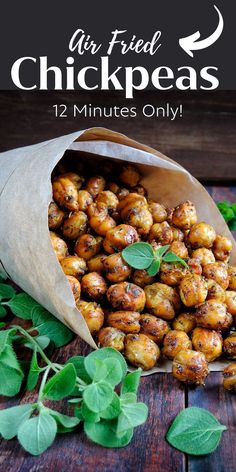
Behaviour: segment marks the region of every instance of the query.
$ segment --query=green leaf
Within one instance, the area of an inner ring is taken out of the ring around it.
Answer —
[[[108,420],[116,418],[119,416],[121,410],[120,407],[120,400],[118,395],[114,392],[113,393],[113,398],[111,402],[107,408],[99,413],[100,417],[104,419],[108,419]]]
[[[89,409],[85,403],[83,401],[81,410],[82,416],[84,421],[89,422],[95,423],[96,422],[100,421],[100,417],[98,413],[95,413]]]
[[[55,410],[54,410],[47,408],[47,410],[49,413],[55,420],[57,424],[57,432],[60,433],[70,432],[74,430],[80,422],[80,421],[81,420],[74,416],[69,416],[61,413]]]
[[[17,359],[14,351],[10,343],[10,332],[14,332],[14,330],[8,330],[0,332],[0,344],[1,348],[0,363],[0,380],[1,378],[0,387],[0,395],[3,395],[11,397],[16,395],[19,391],[21,387],[22,382],[24,375],[22,371],[19,363]],[[5,339],[3,338],[5,334]]]
[[[74,366],[71,364],[67,364],[62,370],[54,375],[46,384],[43,389],[42,396],[43,398],[47,398],[53,400],[59,400],[69,395],[74,389],[76,381],[76,372]]]
[[[84,365],[87,372],[91,379],[92,378],[96,369],[96,362],[95,362],[97,359],[102,360],[104,360],[108,358],[112,358],[118,360],[122,369],[122,378],[124,378],[127,372],[127,365],[123,356],[119,352],[112,348],[106,347],[108,348],[102,348],[92,352],[84,359]]]
[[[32,357],[30,365],[29,373],[28,374],[26,386],[26,390],[30,390],[29,391],[34,389],[38,381],[39,375],[41,371],[41,369],[38,364],[37,359],[37,351],[35,350]]]
[[[71,331],[51,314],[45,309],[39,305],[33,308],[32,317],[33,325],[38,332],[42,336],[46,336],[52,341],[53,341],[56,347],[60,347],[68,343],[72,339],[73,335]]]
[[[38,336],[33,339],[38,343],[40,348],[43,350],[45,350],[49,345],[51,341],[50,340],[47,336]],[[34,350],[34,346],[29,342],[30,343],[26,343],[25,346],[31,348],[31,349],[33,348]]]
[[[84,425],[84,430],[89,439],[98,444],[104,447],[111,448],[118,448],[123,447],[129,444],[132,438],[133,434],[133,429],[129,429],[121,438],[118,438],[115,433],[114,421],[101,420],[101,421],[97,423],[93,423],[85,422]]]
[[[235,203],[231,205],[231,207],[234,213],[235,218],[236,216],[236,203]]]
[[[220,441],[222,433],[227,428],[219,423],[219,421],[208,411],[204,409],[196,407],[189,407],[179,413],[173,422],[167,433],[166,438],[171,445],[177,449],[188,454],[195,455],[204,455],[213,452],[217,447]]]
[[[154,256],[158,259],[162,258],[165,253],[166,253],[170,246],[171,245],[165,245],[155,250],[154,251]]]
[[[4,351],[7,346],[12,344],[12,341],[11,336],[13,336],[16,332],[16,330],[11,328],[10,329],[1,331],[0,334],[0,354]]]
[[[122,395],[128,393],[134,393],[136,394],[138,390],[142,369],[140,368],[135,371],[131,373],[128,374],[123,381],[121,387],[121,393]]]
[[[148,275],[153,276],[155,276],[159,271],[161,263],[161,260],[155,259],[148,268],[147,271]]]
[[[0,322],[0,329],[5,327],[6,325],[6,323],[2,322]]]
[[[219,202],[218,201],[217,206],[220,211],[226,222],[228,222],[232,219],[233,219],[235,215],[234,216],[234,211],[232,207],[229,202],[225,201],[221,202]]]
[[[57,424],[54,418],[46,411],[42,410],[39,415],[29,419],[23,423],[20,427],[18,431],[18,439],[23,448],[28,452],[33,455],[38,455],[42,453],[49,447],[50,447],[54,440],[57,432]]]
[[[122,404],[126,404],[135,403],[137,402],[137,394],[136,394],[132,392],[128,392],[123,394],[122,395],[120,400]]]
[[[137,242],[126,247],[122,252],[122,256],[127,263],[132,267],[136,269],[147,269],[151,264],[154,258],[154,254],[152,246],[148,243],[142,242]]]
[[[92,379],[91,378],[88,374],[85,368],[84,363],[84,356],[72,356],[66,363],[66,364],[70,363],[74,365],[76,371],[76,375],[80,378],[85,382],[87,383],[91,383]]]
[[[1,283],[0,284],[0,301],[3,300],[8,300],[14,297],[15,293],[16,293],[13,287],[9,285]]]
[[[13,407],[9,408],[0,411],[0,433],[3,437],[5,439],[9,440],[16,436],[19,428],[21,424],[25,421],[29,419],[32,412],[33,411],[32,404],[24,404]]]
[[[139,402],[137,403],[123,404],[122,402],[121,406],[121,410],[122,410],[118,418],[117,429],[117,434],[119,434],[124,433],[127,429],[132,428],[138,426],[142,424],[147,420],[148,412],[148,406],[143,403]]]
[[[123,375],[123,373],[122,368],[120,363],[117,359],[109,358],[102,361],[100,359],[96,359],[96,368],[93,379],[95,381],[104,380],[109,383],[113,387],[117,385],[121,382]]]
[[[23,319],[31,319],[31,315],[34,308],[34,307],[39,306],[37,302],[31,297],[28,294],[24,293],[19,293],[14,296],[9,302],[5,303],[11,310],[14,315],[19,317]]]
[[[90,410],[96,413],[98,413],[106,409],[111,402],[113,398],[113,390],[110,384],[106,382],[101,380],[100,382],[89,384],[85,389],[83,393],[83,399]]]
[[[229,227],[231,231],[236,231],[236,218],[235,218],[231,220],[228,224]]]
[[[0,305],[0,318],[4,318],[7,314],[7,312],[5,308],[3,307],[5,306]]]
[[[163,255],[163,260],[166,262],[178,262],[184,266],[188,268],[188,266],[186,262],[181,258],[174,253],[170,251],[164,256]]]

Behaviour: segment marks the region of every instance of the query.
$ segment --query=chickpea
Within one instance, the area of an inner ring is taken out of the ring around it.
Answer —
[[[145,197],[134,192],[130,192],[132,193],[128,193],[125,197],[120,200],[118,207],[118,211],[121,212],[121,217],[124,219],[126,217],[130,210],[135,209],[145,208],[148,209],[148,205],[147,201]]]
[[[209,249],[202,247],[204,248],[199,248],[193,251],[192,254],[192,258],[196,259],[202,266],[204,266],[208,264],[213,263],[215,262],[215,258],[213,252]]]
[[[76,173],[72,172],[68,172],[61,175],[61,177],[68,178],[75,186],[77,190],[78,191],[79,191],[84,181],[84,178]]]
[[[219,235],[217,235],[214,242],[213,247],[213,252],[216,258],[217,259],[223,261],[228,261],[230,254],[230,253],[232,250],[232,243],[230,239],[226,237]]]
[[[209,372],[208,365],[205,356],[202,352],[192,351],[194,350],[180,350],[173,360],[172,371],[174,377],[181,381],[189,383],[194,383],[204,385],[204,381],[207,376]]]
[[[142,314],[140,318],[141,332],[147,336],[158,344],[161,344],[166,334],[170,331],[170,327],[169,325],[165,320],[161,319],[149,314]]]
[[[104,265],[106,277],[110,282],[117,283],[125,281],[126,279],[130,277],[132,270],[130,266],[125,262],[120,253],[110,254],[106,259],[105,258]]]
[[[155,281],[155,277],[150,276],[147,272],[146,270],[136,269],[138,270],[135,270],[132,277],[132,281],[137,285],[143,288],[144,288],[145,285],[149,285],[153,283]]]
[[[215,263],[208,264],[203,267],[203,275],[208,279],[212,279],[220,285],[225,290],[228,288],[229,284],[229,278],[227,268],[225,265],[219,262],[215,262]]]
[[[236,392],[236,363],[231,363],[233,364],[230,364],[224,368],[223,375],[224,378],[223,383],[224,388],[233,392]]]
[[[160,272],[160,280],[161,282],[170,286],[174,286],[179,284],[184,277],[185,277],[188,269],[181,264],[179,263],[173,263],[163,262],[161,263]]]
[[[77,255],[87,261],[93,257],[101,250],[102,246],[102,242],[103,240],[101,236],[94,236],[90,234],[84,234],[78,238],[75,244],[74,250]]]
[[[197,351],[205,353],[206,361],[211,362],[221,356],[222,352],[222,337],[217,331],[199,327],[194,329],[192,337],[193,348]]]
[[[119,185],[115,182],[109,182],[107,185],[108,190],[109,190],[115,194],[116,195],[117,195],[120,189]]]
[[[98,340],[99,346],[104,347],[111,347],[115,349],[121,353],[124,349],[124,344],[125,334],[121,331],[115,328],[111,327],[105,327],[100,330],[98,336]]]
[[[112,211],[116,210],[118,205],[119,201],[116,195],[112,192],[108,190],[106,191],[104,191],[100,192],[96,200],[97,203],[102,203],[107,207],[108,211]]]
[[[173,322],[173,326],[174,330],[178,330],[186,332],[187,334],[191,332],[196,326],[196,321],[195,317],[193,313],[186,312],[182,312],[184,313],[181,313],[175,318]]]
[[[215,239],[216,238],[216,234],[214,228],[210,225],[204,222],[200,222],[193,225],[190,230],[189,237],[189,241],[192,247],[197,248],[203,247],[208,248],[212,247]]]
[[[115,311],[117,312],[112,312],[108,314],[107,320],[107,324],[112,327],[122,331],[125,333],[138,333],[140,330],[140,322],[139,324],[140,317],[140,313],[132,311]]]
[[[205,280],[200,276],[193,273],[189,273],[180,281],[180,295],[181,299],[185,306],[189,307],[193,307],[199,304],[204,302],[207,296],[207,285]]]
[[[52,183],[53,195],[54,199],[60,206],[68,208],[71,211],[79,211],[78,196],[78,192],[77,187],[72,180],[65,176],[65,174],[55,178]]]
[[[191,258],[187,260],[188,268],[189,266],[188,272],[193,274],[200,275],[202,274],[202,267],[197,259]]]
[[[211,300],[213,299],[222,303],[224,303],[226,298],[225,291],[219,284],[212,279],[208,279],[206,280],[207,284],[208,292],[206,300]]]
[[[182,203],[175,208],[173,212],[172,219],[172,223],[176,226],[181,229],[189,229],[192,225],[196,223],[197,219],[196,211],[195,207],[192,202],[188,201]]]
[[[156,202],[152,200],[148,200],[148,206],[149,210],[151,213],[153,218],[153,222],[156,223],[161,223],[165,221],[167,217],[167,213],[165,208],[163,205]]]
[[[231,334],[225,339],[224,340],[223,344],[224,352],[228,357],[232,359],[236,359],[236,334],[235,332]]]
[[[147,194],[147,190],[140,184],[136,186],[132,189],[135,193],[138,193],[139,195],[146,196]]]
[[[192,343],[188,336],[184,331],[176,330],[170,330],[166,335],[164,339],[163,345],[163,349],[162,351],[165,356],[173,360],[176,355],[177,355],[179,351],[184,350],[192,349]]]
[[[173,252],[175,254],[179,257],[183,259],[187,259],[189,257],[188,250],[185,244],[181,241],[176,240],[172,242],[170,246],[169,251]]]
[[[59,261],[60,261],[65,257],[68,255],[68,247],[65,241],[62,239],[55,233],[51,231],[50,232],[50,238],[53,249]]]
[[[166,217],[167,222],[171,225],[172,224],[173,214],[175,210],[175,208],[173,207],[167,207],[166,209],[167,215],[167,219]]]
[[[79,209],[82,211],[87,211],[89,205],[93,203],[93,199],[91,194],[86,190],[79,190],[78,195],[78,199]]]
[[[144,289],[146,297],[146,306],[151,312],[154,315],[167,320],[173,319],[175,315],[175,310],[178,310],[180,307],[180,299],[178,293],[175,288],[169,287],[168,285],[160,283],[155,283],[151,285],[147,285]]]
[[[114,253],[117,251],[121,251],[129,245],[139,241],[139,237],[136,229],[129,225],[121,224],[112,229],[107,232],[103,245],[106,252],[110,254]]]
[[[126,188],[120,188],[118,192],[117,193],[117,197],[119,201],[120,201],[130,194],[130,191]]]
[[[121,182],[130,187],[134,187],[139,183],[140,179],[140,175],[136,167],[126,164],[128,165],[123,166],[119,177]]]
[[[86,214],[85,213],[81,211],[76,211],[78,212],[74,212],[70,213],[69,217],[65,220],[63,225],[62,228],[63,235],[68,239],[74,240],[75,239],[86,232],[88,219]]]
[[[93,198],[96,198],[100,192],[102,192],[104,189],[106,184],[105,179],[101,176],[93,176],[87,181],[86,186],[86,190],[91,194]]]
[[[124,218],[125,223],[130,225],[134,227],[137,231],[140,236],[147,236],[152,226],[153,222],[152,216],[150,212],[147,208],[136,208],[134,207],[129,210]]]
[[[93,300],[97,301],[102,298],[105,294],[107,290],[107,285],[103,277],[98,273],[94,272],[90,272],[82,277],[81,284],[81,288],[83,293]]]
[[[65,213],[59,208],[55,202],[51,202],[49,205],[48,212],[48,225],[50,230],[54,230],[59,228],[61,225],[65,217]]]
[[[88,269],[91,272],[99,272],[99,273],[104,271],[104,262],[107,256],[106,255],[101,253],[92,258],[87,261]]]
[[[199,306],[196,311],[196,316],[197,326],[211,329],[220,330],[227,329],[231,326],[232,322],[232,315],[226,311],[226,305],[215,300],[209,300]]]
[[[172,226],[170,226],[173,234],[173,242],[177,241],[180,242],[184,241],[184,235],[183,230],[182,232],[179,228]],[[169,221],[168,222],[169,224]]]
[[[225,294],[225,301],[227,309],[227,311],[233,315],[234,316],[236,316],[236,295],[235,291],[226,291]]]
[[[81,289],[80,283],[77,278],[73,277],[75,276],[68,275],[66,276],[69,283],[74,296],[76,302],[80,297]]]
[[[76,278],[84,275],[87,269],[86,263],[82,258],[75,256],[68,256],[66,257],[65,257],[60,261],[62,269],[66,275],[70,275],[76,277]]]
[[[153,240],[160,243],[160,244],[165,245],[171,244],[173,240],[173,233],[171,228],[169,224],[165,221],[161,223],[155,223],[155,224],[151,226],[150,231],[148,237],[148,241],[150,242]]]
[[[156,345],[154,341],[147,336],[143,334],[128,334],[125,339],[125,349],[124,354],[128,361],[133,365],[137,367],[141,367],[144,370],[148,370],[152,368],[156,363],[160,356],[160,348]]]
[[[102,308],[95,302],[89,302],[81,300],[80,299],[77,303],[77,307],[79,311],[80,311],[86,322],[91,333],[91,334],[95,334],[100,330],[103,325],[104,321],[104,314]]]
[[[92,229],[97,233],[102,236],[105,236],[107,232],[108,231],[116,226],[116,223],[114,219],[110,216],[109,216],[107,207],[103,204],[100,203],[96,204],[92,204],[88,207],[88,211],[90,219],[89,218],[89,223]]]
[[[145,305],[145,294],[143,289],[134,284],[126,282],[115,284],[110,286],[107,292],[107,296],[108,300],[115,309],[121,310],[142,311]]]
[[[230,266],[228,267],[229,283],[228,288],[231,290],[235,290],[236,292],[236,266]]]

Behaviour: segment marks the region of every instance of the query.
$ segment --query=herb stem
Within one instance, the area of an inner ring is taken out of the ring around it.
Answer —
[[[38,401],[41,402],[42,396],[42,394],[44,387],[45,386],[48,375],[51,368],[51,366],[47,366],[47,367],[44,373],[41,383],[38,395]]]

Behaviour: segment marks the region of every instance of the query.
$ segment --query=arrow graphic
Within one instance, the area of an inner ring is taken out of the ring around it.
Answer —
[[[214,33],[207,38],[202,40],[198,41],[201,35],[199,31],[193,34],[183,38],[179,39],[179,44],[182,49],[190,56],[193,57],[193,50],[201,50],[206,48],[210,46],[216,42],[221,35],[224,27],[224,23],[222,15],[218,8],[217,8],[215,4],[214,7],[218,14],[219,18],[219,23]]]

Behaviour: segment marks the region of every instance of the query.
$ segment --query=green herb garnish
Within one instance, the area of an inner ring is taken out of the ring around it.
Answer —
[[[177,262],[183,265],[183,266],[188,267],[187,263],[181,258],[172,252],[168,250],[170,245],[163,246],[158,249],[153,249],[150,243],[142,242],[137,242],[126,247],[122,252],[122,256],[127,263],[132,267],[136,269],[145,269],[150,276],[155,276],[159,272],[162,261],[169,262]]]
[[[218,201],[217,206],[221,213],[223,217],[227,223],[231,231],[236,231],[236,203],[232,204],[225,200],[226,201],[219,202]]]

